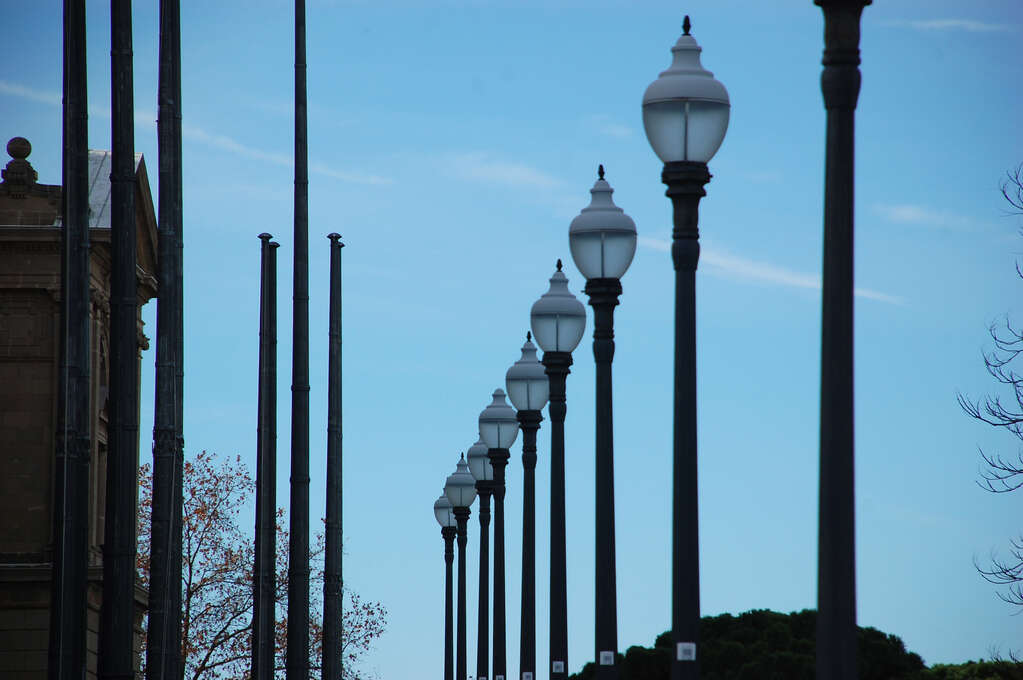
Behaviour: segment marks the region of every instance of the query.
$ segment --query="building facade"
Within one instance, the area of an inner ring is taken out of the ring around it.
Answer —
[[[60,268],[62,217],[62,186],[40,183],[28,159],[32,147],[25,138],[15,137],[6,144],[10,159],[3,170],[0,185],[0,677],[9,680],[45,680],[47,672],[49,610],[54,539],[54,471],[60,337]],[[110,206],[110,151],[89,151],[90,188],[89,193],[90,268],[91,438],[89,512],[88,661],[87,678],[95,678],[102,581],[102,553],[105,499],[111,255]],[[136,216],[138,299],[139,308],[156,295],[157,225],[145,162],[140,153],[136,157]],[[145,590],[135,587],[139,624],[147,602]],[[148,347],[140,312],[138,323],[139,359]]]

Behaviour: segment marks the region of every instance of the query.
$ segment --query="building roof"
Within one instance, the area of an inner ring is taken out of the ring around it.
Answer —
[[[88,155],[89,181],[89,228],[110,228],[111,220],[110,214],[111,192],[110,176],[112,167],[112,152],[107,150],[89,150]],[[137,176],[143,158],[142,153],[135,153],[135,171]]]

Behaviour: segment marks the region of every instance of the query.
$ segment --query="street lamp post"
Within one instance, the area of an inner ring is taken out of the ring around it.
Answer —
[[[446,494],[442,494],[434,504],[435,517],[442,528],[441,532],[445,547],[445,631],[444,666],[444,680],[454,680],[453,657],[453,637],[452,576],[452,568],[454,553],[453,546],[457,531],[457,521],[454,514],[452,505]]]
[[[452,505],[452,511],[455,517],[458,549],[458,585],[456,657],[456,680],[463,680],[467,679],[466,648],[466,580],[465,576],[466,566],[465,553],[467,542],[467,524],[470,513],[470,507],[476,496],[475,480],[470,472],[463,456],[457,465],[455,472],[447,477],[445,488],[445,494]]]
[[[494,518],[494,547],[493,668],[494,680],[506,680],[506,640],[504,518],[505,468],[510,457],[509,449],[518,435],[518,423],[515,410],[505,402],[505,392],[499,388],[494,391],[492,403],[481,412],[479,419],[480,437],[488,448],[487,454],[493,468]]]
[[[827,118],[822,300],[821,405],[820,428],[817,677],[823,680],[851,680],[857,677],[856,654],[855,553],[853,373],[854,120],[860,85],[859,58],[860,17],[869,0],[815,0],[823,11],[825,44],[821,85]]]
[[[721,145],[728,125],[730,106],[727,91],[700,63],[701,48],[689,33],[691,27],[688,15],[683,22],[683,34],[672,48],[673,62],[647,89],[643,98],[644,127],[653,150],[664,163],[662,178],[673,207],[672,258],[676,274],[673,467],[672,597],[672,641],[671,680],[699,678],[698,635],[700,617],[697,465],[695,274],[699,258],[698,205],[705,193],[704,186],[711,178],[706,164]]]
[[[536,439],[542,416],[541,410],[546,403],[549,395],[549,381],[543,366],[537,358],[535,345],[531,341],[531,334],[527,332],[526,341],[522,348],[522,357],[506,372],[506,385],[509,399],[517,411],[517,418],[523,434],[523,523],[521,609],[520,618],[520,680],[534,680],[536,670],[535,657],[535,493]]]
[[[493,467],[487,455],[488,447],[480,438],[468,451],[467,458],[469,469],[475,480],[475,487],[479,497],[480,544],[479,573],[479,595],[477,637],[477,665],[476,676],[478,680],[486,680],[488,674],[489,656],[489,580],[490,576],[489,565],[489,525],[491,517],[490,502],[494,484],[494,474]]]
[[[562,264],[559,258],[548,290],[531,308],[531,326],[533,337],[544,352],[542,362],[549,380],[549,415],[551,422],[551,481],[550,580],[549,668],[551,680],[565,680],[568,674],[567,597],[565,499],[565,454],[564,425],[566,413],[566,383],[572,361],[572,352],[582,338],[586,321],[585,308],[568,289],[567,278],[562,271]]]
[[[614,352],[613,312],[622,291],[620,280],[630,265],[635,253],[637,238],[635,224],[612,200],[613,189],[604,179],[603,165],[598,167],[598,179],[591,190],[591,202],[571,223],[569,233],[570,250],[577,267],[587,280],[584,290],[594,311],[594,334],[593,349],[596,366],[596,419],[595,598],[595,660],[597,664],[597,678],[609,680],[619,678],[616,664],[617,632],[614,502],[612,381],[611,369]]]

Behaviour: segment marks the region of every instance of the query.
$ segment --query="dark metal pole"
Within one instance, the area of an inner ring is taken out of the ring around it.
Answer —
[[[823,9],[825,46],[821,84],[827,117],[822,316],[818,596],[817,653],[817,677],[823,680],[854,680],[857,676],[856,651],[854,459],[853,377],[854,119],[860,84],[859,59],[860,16],[868,0],[814,0]]]
[[[469,507],[454,507],[453,511],[457,522],[458,565],[457,639],[456,644],[456,680],[467,680],[466,627],[466,565],[467,523],[470,513]]]
[[[327,458],[326,465],[326,534],[324,580],[322,680],[341,680],[342,676],[342,532],[342,355],[341,317],[342,309],[341,250],[344,246],[338,233],[330,233],[330,260],[329,333]]]
[[[493,482],[479,480],[476,484],[479,500],[480,542],[479,583],[478,592],[479,598],[477,636],[477,669],[476,674],[477,680],[484,680],[488,677],[489,655],[489,582],[490,578],[489,561],[489,526],[491,517],[490,504],[490,499],[493,492]]]
[[[550,680],[566,680],[568,676],[567,607],[567,574],[565,500],[565,445],[564,424],[567,411],[566,400],[566,382],[573,360],[570,352],[544,352],[542,360],[549,382],[550,393],[548,411],[551,422],[551,483],[550,572],[550,615],[549,632]]]
[[[257,450],[256,534],[254,575],[252,664],[251,673],[253,680],[271,680],[274,676],[275,575],[276,535],[275,529],[276,483],[276,244],[269,233],[263,233],[258,236],[261,240],[261,278]]]
[[[88,518],[90,438],[90,332],[88,200],[88,146],[85,20],[85,2],[81,0],[64,0],[62,205],[63,223],[61,247],[60,365],[58,381],[58,425],[55,440],[53,524],[55,549],[53,563],[49,632],[49,656],[48,675],[51,680],[79,680],[83,674],[87,659],[86,628],[87,602]]]
[[[445,641],[444,664],[444,680],[454,680],[453,653],[453,588],[452,569],[454,554],[454,541],[457,531],[455,527],[446,526],[442,528],[442,535],[445,545]]]
[[[506,672],[506,623],[504,523],[505,471],[510,455],[509,449],[489,449],[488,453],[494,472],[494,499],[495,503],[494,520],[495,531],[494,536],[494,576],[493,631],[493,665],[492,669],[494,680],[505,680]]]
[[[180,586],[182,572],[184,439],[183,435],[184,371],[183,214],[182,188],[183,184],[181,82],[181,49],[180,0],[173,0],[170,12],[171,22],[168,28],[171,41],[171,93],[174,103],[171,120],[172,164],[172,186],[171,217],[174,221],[175,251],[174,341],[175,381],[174,401],[175,405],[175,428],[173,482],[171,573],[173,577],[171,590],[173,647],[171,654],[173,678],[184,678],[184,661],[181,657],[182,590]]]
[[[595,521],[596,530],[595,579],[595,660],[597,664],[596,677],[602,680],[617,680],[619,673],[616,663],[617,641],[616,569],[615,552],[612,375],[611,369],[614,352],[613,312],[622,291],[619,279],[588,279],[584,290],[594,310],[594,336],[593,349],[596,365],[596,498]]]
[[[711,178],[705,162],[678,161],[665,164],[662,177],[673,206],[673,235],[672,258],[676,274],[675,307],[675,333],[673,471],[672,592],[672,631],[671,680],[694,680],[699,677],[699,656],[697,652],[700,619],[697,454],[696,335],[695,275],[699,260],[698,205],[705,193],[704,186]]]
[[[537,434],[543,414],[538,410],[520,410],[517,415],[523,435],[523,450],[522,459],[524,475],[523,486],[523,522],[521,608],[520,619],[520,673],[519,680],[534,680],[536,672],[535,651],[535,470],[537,461],[536,446]]]
[[[294,217],[293,342],[290,529],[286,676],[288,680],[308,680],[309,672],[309,416],[308,301],[308,174],[305,0],[295,0],[295,162]]]
[[[110,377],[108,445],[103,552],[103,579],[99,637],[98,676],[105,680],[134,680],[134,596],[136,557],[136,520],[138,477],[138,403],[137,362],[138,352],[136,254],[134,127],[131,0],[111,0],[112,139],[111,184],[111,222]]]
[[[179,0],[160,0],[158,114],[158,154],[159,176],[158,289],[153,462],[153,491],[149,609],[146,673],[149,680],[178,680],[180,672],[182,477],[183,466],[181,433],[182,387],[181,241],[182,211],[181,206],[180,21]]]

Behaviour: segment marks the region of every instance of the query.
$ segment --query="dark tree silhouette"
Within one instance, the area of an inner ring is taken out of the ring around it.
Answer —
[[[1014,325],[1007,315],[1002,321],[990,324],[989,332],[994,348],[983,353],[984,367],[999,386],[999,392],[975,401],[960,393],[956,396],[963,411],[971,417],[990,426],[1004,430],[1021,442],[1014,456],[1005,456],[980,449],[983,466],[978,483],[982,488],[993,493],[1007,493],[1023,487],[1023,377],[1014,368],[1020,365],[1016,361],[1023,352],[1023,328]],[[975,560],[976,569],[988,582],[1005,588],[998,592],[999,598],[1014,606],[1023,608],[1023,534],[1010,540],[1009,557],[1004,559],[993,552],[989,564],[983,565]],[[1009,172],[1001,187],[1002,194],[1010,207],[1009,214],[1023,215],[1023,163]],[[1023,279],[1023,270],[1017,261],[1016,273]]]
[[[702,617],[700,624],[701,679],[706,680],[815,680],[816,610],[806,610],[786,614],[765,610],[753,610],[735,616],[728,614]],[[918,654],[907,651],[901,638],[869,627],[859,627],[857,637],[860,680],[923,680],[924,663]],[[652,649],[633,645],[618,660],[622,680],[669,680],[672,645],[670,631],[658,636]],[[569,680],[588,680],[595,677],[596,666],[590,662]]]

